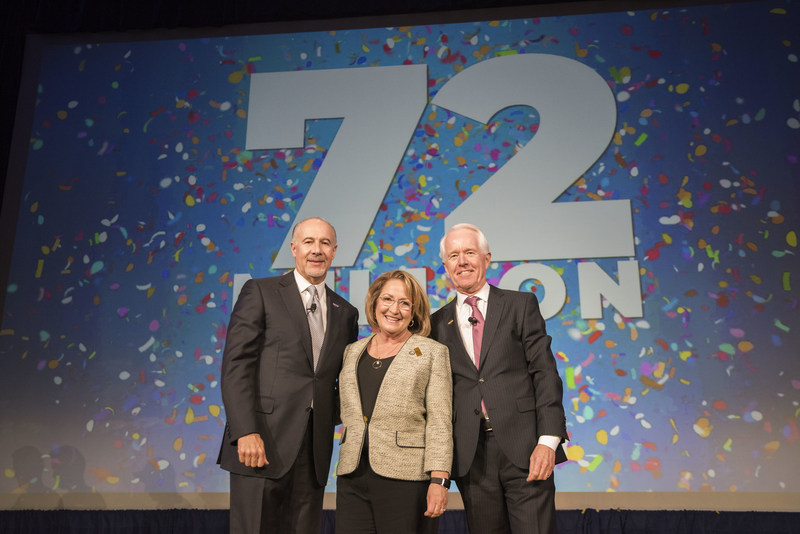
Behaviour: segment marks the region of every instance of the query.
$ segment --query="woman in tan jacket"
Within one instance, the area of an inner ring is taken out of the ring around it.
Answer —
[[[430,331],[429,305],[427,295],[415,278],[404,271],[396,270],[380,275],[369,288],[366,304],[366,316],[375,333],[348,346],[345,350],[343,366],[339,379],[341,414],[343,426],[337,471],[336,533],[434,533],[438,531],[438,519],[446,508],[452,457],[452,382],[448,350],[445,346],[426,337]]]

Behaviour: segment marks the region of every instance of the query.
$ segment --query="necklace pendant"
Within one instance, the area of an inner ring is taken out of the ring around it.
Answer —
[[[374,369],[378,369],[381,368],[382,364],[382,360],[376,360],[372,362],[372,366]]]

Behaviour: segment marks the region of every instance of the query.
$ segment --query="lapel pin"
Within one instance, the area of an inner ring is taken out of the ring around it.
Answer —
[[[414,351],[410,351],[410,354],[416,354],[417,357],[420,357],[422,354],[421,350],[417,347],[416,347],[412,350]]]
[[[452,318],[447,324],[449,325],[453,323],[454,321]]]

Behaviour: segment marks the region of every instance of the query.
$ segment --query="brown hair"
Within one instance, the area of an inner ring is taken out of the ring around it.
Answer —
[[[400,280],[405,286],[406,291],[412,302],[412,321],[408,328],[410,332],[426,336],[430,333],[430,306],[427,294],[419,282],[408,272],[400,270],[394,270],[382,274],[370,285],[367,295],[365,309],[368,322],[373,329],[377,329],[378,325],[375,312],[377,302],[385,284],[390,280]]]

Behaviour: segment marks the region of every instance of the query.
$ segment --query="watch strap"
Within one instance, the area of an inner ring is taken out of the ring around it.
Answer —
[[[451,484],[451,480],[447,478],[435,477],[431,477],[430,479],[430,483],[442,486],[448,489],[449,489]]]

